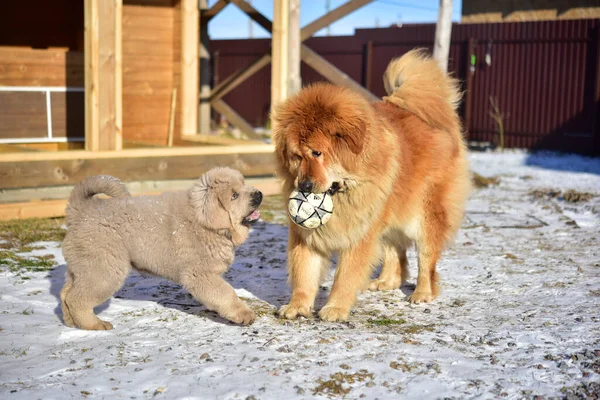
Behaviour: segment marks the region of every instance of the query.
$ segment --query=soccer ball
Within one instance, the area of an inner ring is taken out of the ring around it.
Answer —
[[[288,212],[293,222],[302,227],[308,229],[314,229],[327,223],[333,212],[333,199],[329,193],[308,193],[295,190],[290,194],[288,201]]]

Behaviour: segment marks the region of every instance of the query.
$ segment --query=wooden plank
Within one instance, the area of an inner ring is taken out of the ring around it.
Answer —
[[[198,126],[199,67],[198,63],[199,53],[199,8],[198,0],[181,0],[181,42],[180,69],[181,73],[180,78],[180,120],[181,134],[195,133]]]
[[[16,202],[0,204],[0,220],[4,220],[34,218],[46,218],[61,217],[65,215],[66,207],[68,203],[68,199],[54,199],[52,200],[39,200]],[[280,179],[269,177],[267,178],[252,178],[246,179],[246,183],[253,186],[262,192],[264,196],[273,196],[281,193],[281,186]],[[179,181],[175,190],[185,190],[193,185],[194,181]],[[149,192],[132,192],[132,196],[146,196],[157,195],[166,191],[153,191]],[[60,191],[70,193],[72,186],[62,187]]]
[[[228,5],[228,1],[224,0],[219,0],[209,9],[202,10],[201,14],[201,18],[208,22],[214,17],[222,10]]]
[[[99,138],[100,134],[99,117],[99,85],[100,81],[99,68],[99,19],[98,0],[84,0],[84,35],[85,49],[84,53],[85,61],[85,137],[86,149],[94,151],[100,150]]]
[[[64,216],[68,200],[46,200],[44,201],[33,201],[16,203],[0,204],[0,220],[22,219],[33,218],[47,218]]]
[[[121,33],[121,16],[117,14],[122,11],[121,0],[105,0],[98,2],[99,44],[98,57],[99,79],[100,86],[98,90],[98,120],[99,126],[97,146],[94,150],[120,150],[122,146],[122,133],[121,128],[122,124],[121,111],[116,109],[122,106],[122,94],[120,84],[122,80],[120,33]]]
[[[305,62],[316,71],[333,83],[339,85],[346,86],[362,94],[367,99],[374,102],[380,100],[379,98],[356,82],[342,71],[313,51],[305,45],[302,45],[301,51],[302,59]]]
[[[301,40],[304,41],[311,37],[316,33],[327,26],[360,8],[367,4],[371,3],[374,0],[350,0],[307,25],[301,30]]]
[[[268,65],[271,60],[271,54],[266,54],[255,61],[247,67],[238,71],[227,78],[213,90],[210,99],[211,103],[219,100],[242,83],[248,78],[260,70],[267,65]]]
[[[266,144],[262,141],[257,140],[239,139],[218,135],[208,135],[199,134],[193,135],[182,136],[181,141],[187,141],[197,143],[201,143],[215,145],[221,145],[225,146],[234,145],[262,145]]]
[[[287,95],[289,70],[288,66],[289,58],[289,28],[290,0],[283,0],[274,2],[274,8],[271,52],[272,56],[271,81],[271,113],[279,103],[286,99]]]
[[[301,4],[300,0],[290,0],[288,27],[288,71],[287,96],[290,96],[298,92],[301,88],[301,56],[300,49],[301,41],[300,18],[300,8]]]
[[[17,163],[21,161],[40,161],[63,160],[69,161],[95,159],[118,158],[149,158],[164,157],[187,156],[194,156],[219,155],[257,153],[271,153],[275,150],[273,145],[266,144],[261,146],[239,146],[217,147],[166,148],[161,148],[153,149],[149,153],[148,149],[124,149],[117,153],[110,151],[101,151],[97,152],[85,151],[73,151],[62,153],[47,153],[25,154],[18,153],[0,154],[0,163]]]
[[[114,151],[111,158],[95,158],[70,160],[66,159],[12,162],[10,163],[0,162],[0,189],[64,185],[77,183],[89,175],[105,174],[114,175],[125,181],[142,180],[194,179],[214,166],[228,166],[239,170],[246,176],[265,176],[272,175],[275,168],[275,160],[273,152],[265,152],[255,151],[248,153],[208,154],[201,157],[194,155],[182,155],[166,157],[115,157]],[[25,153],[22,155],[41,155],[45,153]],[[148,149],[134,149],[148,154]],[[250,147],[260,149],[259,145]]]
[[[268,32],[272,32],[272,22],[250,4],[243,0],[227,0],[229,1],[237,6],[253,20],[262,27]],[[281,1],[288,1],[286,0],[275,1],[274,6]]]
[[[114,122],[115,150],[121,150],[123,146],[123,61],[122,44],[123,40],[122,29],[123,5],[123,0],[114,0],[114,28],[115,32],[114,53],[114,65],[115,85],[114,100],[115,104],[114,109],[115,109]]]
[[[256,139],[259,137],[256,133],[251,125],[250,125],[238,114],[222,100],[218,100],[212,103],[212,105],[215,110],[221,114],[232,124],[236,127],[240,129],[248,138],[252,139]]]
[[[186,131],[185,134],[196,133],[208,134],[211,130],[211,103],[210,98],[211,94],[210,79],[211,81],[210,62],[210,40],[208,32],[208,21],[203,19],[200,23],[200,49],[199,53],[200,61],[200,86],[198,110],[198,118],[196,131]],[[209,8],[207,0],[200,0],[199,4],[202,10]]]

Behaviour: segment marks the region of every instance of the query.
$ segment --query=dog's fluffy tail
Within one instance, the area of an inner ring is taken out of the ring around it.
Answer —
[[[114,198],[130,197],[130,193],[125,186],[119,179],[109,175],[100,175],[87,178],[74,187],[69,200],[70,207],[76,207],[82,204],[97,194],[105,194]]]
[[[457,80],[447,75],[440,67],[438,62],[428,56],[423,49],[417,49],[409,52],[399,58],[392,60],[388,66],[384,75],[384,84],[388,95],[382,99],[393,104],[415,115],[433,127],[444,131],[460,132],[460,124],[456,111],[462,95],[459,89],[459,85]]]

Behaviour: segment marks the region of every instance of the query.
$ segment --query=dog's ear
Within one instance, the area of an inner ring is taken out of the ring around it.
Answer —
[[[362,150],[364,146],[364,129],[353,129],[348,131],[342,132],[335,132],[335,139],[348,147],[353,154],[359,154]]]
[[[221,203],[219,197],[219,190],[214,181],[210,171],[200,178],[189,191],[189,198],[190,204],[194,211],[197,219],[199,223],[208,228],[214,230],[231,229],[231,222],[229,213]]]
[[[344,145],[354,154],[360,154],[364,147],[364,142],[368,127],[366,112],[356,112],[355,108],[360,110],[359,106],[352,108],[348,108],[348,104],[338,107],[336,122],[334,126],[330,127],[330,131],[334,138],[339,144]]]

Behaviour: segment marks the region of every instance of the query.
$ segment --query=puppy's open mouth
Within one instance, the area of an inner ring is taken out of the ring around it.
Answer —
[[[247,216],[243,218],[242,223],[245,226],[249,226],[260,218],[260,214],[259,210],[254,210],[252,213]]]

